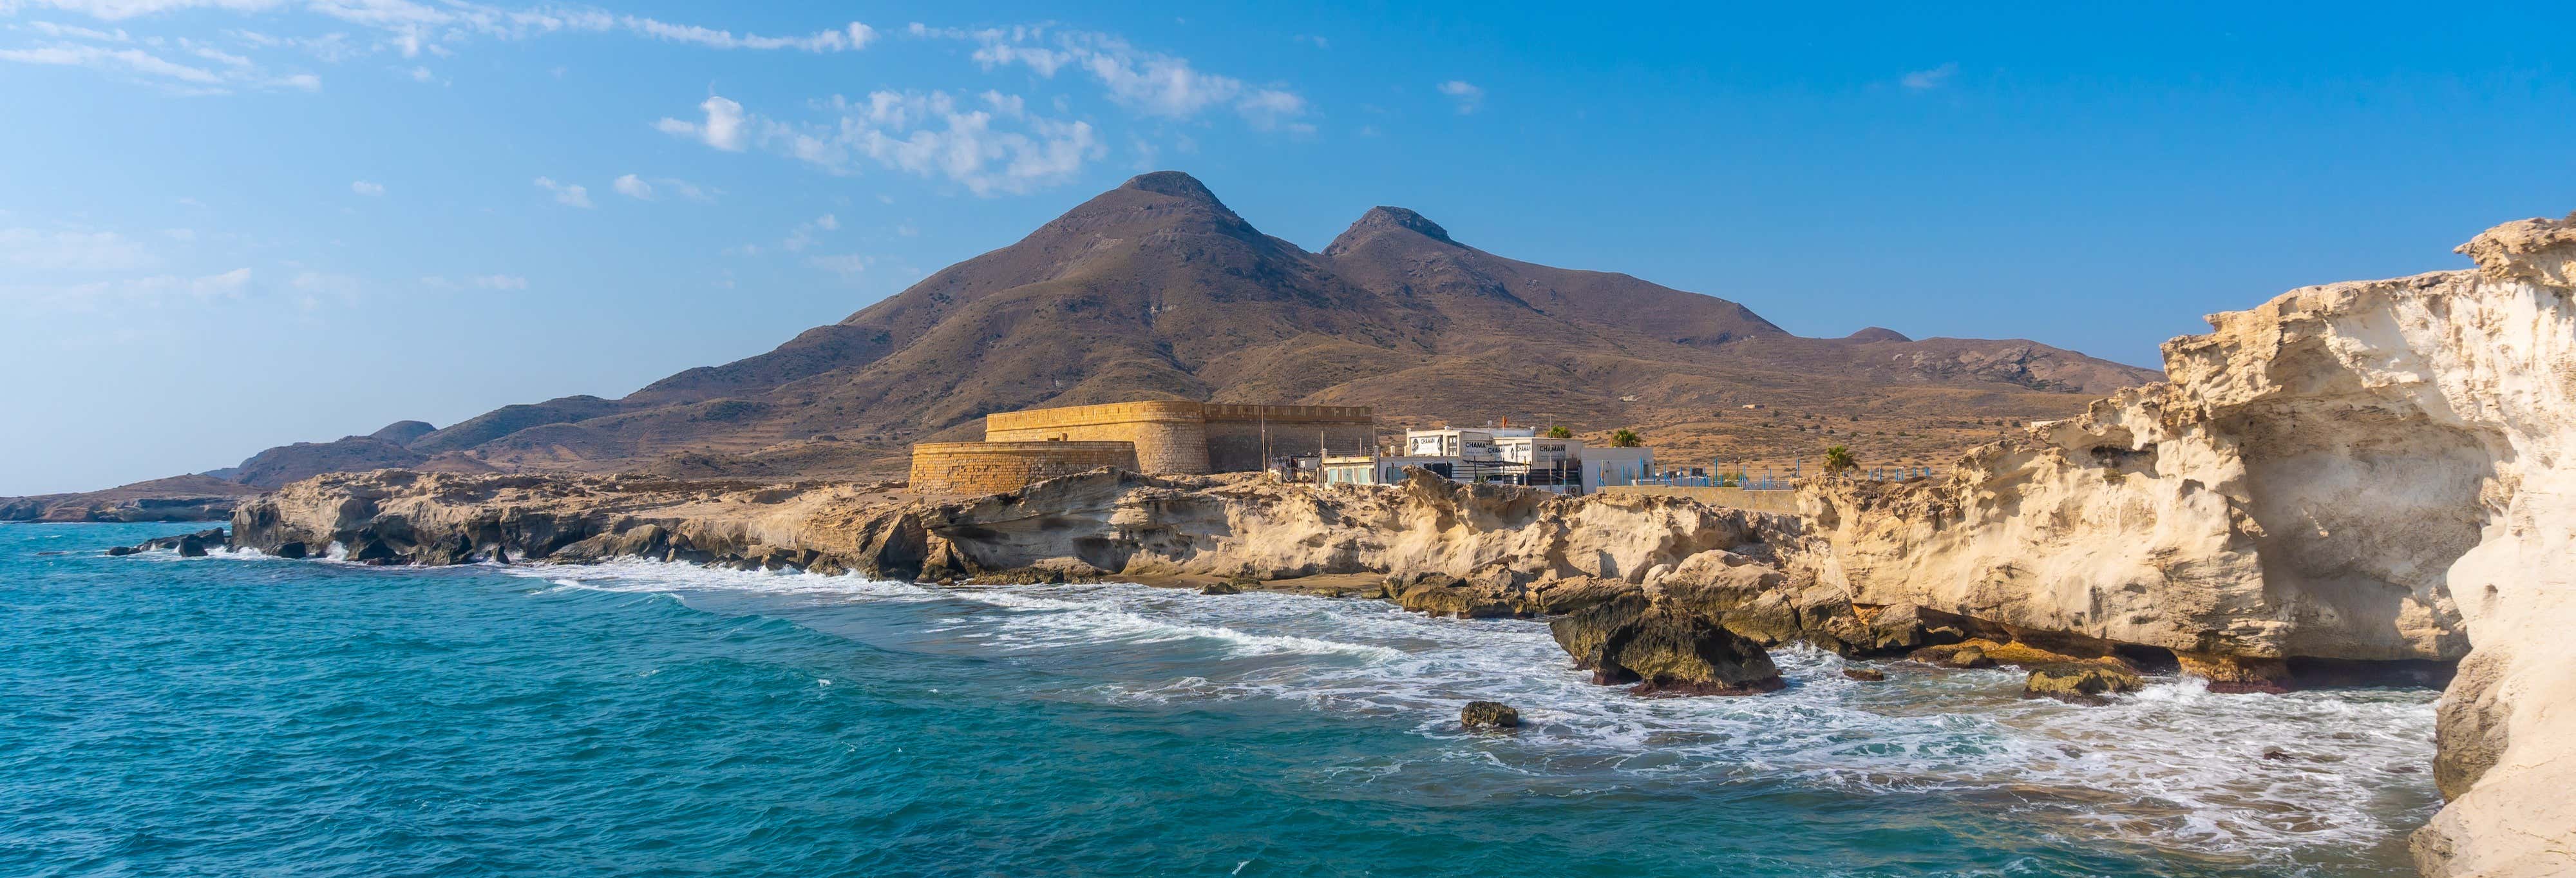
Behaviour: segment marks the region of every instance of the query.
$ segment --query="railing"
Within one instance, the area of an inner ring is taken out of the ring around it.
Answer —
[[[1772,474],[1687,475],[1675,474],[1658,474],[1614,476],[1609,483],[1633,486],[1692,487],[1725,487],[1756,491],[1793,490],[1801,478],[1794,468],[1792,473],[1785,477]],[[1935,467],[1919,465],[1881,466],[1855,471],[1852,477],[1870,481],[1889,482],[1936,476]]]

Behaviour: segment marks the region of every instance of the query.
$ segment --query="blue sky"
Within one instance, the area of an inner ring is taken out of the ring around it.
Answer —
[[[1375,203],[1420,209],[1464,241],[1516,259],[1616,271],[1740,301],[1795,332],[1829,336],[1879,324],[1915,335],[2023,336],[2151,366],[2160,340],[2302,284],[2460,267],[2448,248],[2496,221],[2576,210],[2576,92],[2563,39],[2576,15],[2541,5],[2444,9],[2052,6],[1957,13],[1904,6],[1806,15],[1778,5],[1694,10],[1451,4],[1435,11],[1360,4],[1135,5],[781,4],[493,5],[385,0],[0,0],[0,366],[10,377],[0,494],[77,490],[227,465],[265,446],[367,431],[404,417],[446,424],[502,404],[582,392],[614,397],[676,370],[746,356],[889,295],[941,266],[998,246],[1141,169],[1186,169],[1262,229],[1314,250]]]

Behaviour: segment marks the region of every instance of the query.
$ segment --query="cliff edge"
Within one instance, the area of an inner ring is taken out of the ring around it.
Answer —
[[[2032,425],[2025,436],[1972,451],[1947,478],[1891,486],[1834,480],[1806,487],[1800,504],[1818,543],[1806,556],[1822,582],[1843,586],[1856,604],[1918,603],[2014,625],[2168,648],[2218,689],[2261,690],[2287,685],[2301,660],[2461,660],[2441,705],[2436,780],[2450,804],[2412,840],[2420,869],[2429,876],[2535,876],[2576,874],[2576,686],[2567,670],[2576,660],[2576,569],[2576,476],[2566,465],[2576,448],[2576,288],[2576,218],[2506,223],[2459,248],[2478,268],[2296,289],[2254,309],[2211,316],[2214,332],[2165,344],[2167,382],[2118,392],[2070,420]]]

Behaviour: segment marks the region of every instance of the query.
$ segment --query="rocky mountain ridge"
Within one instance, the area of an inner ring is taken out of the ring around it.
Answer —
[[[812,328],[763,355],[674,374],[618,399],[579,395],[505,407],[438,429],[407,421],[366,436],[276,447],[211,476],[254,487],[272,488],[319,473],[393,467],[442,471],[641,472],[712,477],[899,477],[911,442],[980,438],[980,415],[999,410],[1146,399],[1374,405],[1389,425],[1497,419],[1568,424],[1587,436],[1634,427],[1676,459],[1808,454],[1842,441],[1887,458],[1947,454],[1994,438],[1986,422],[2069,415],[2089,397],[2154,379],[2156,374],[2027,341],[1913,340],[1886,330],[1827,340],[1795,337],[1734,301],[1659,286],[1624,274],[1554,268],[1495,256],[1460,242],[1433,220],[1401,207],[1372,208],[1319,253],[1263,233],[1186,173],[1145,173],[1072,208],[1015,243],[957,263],[835,324]]]

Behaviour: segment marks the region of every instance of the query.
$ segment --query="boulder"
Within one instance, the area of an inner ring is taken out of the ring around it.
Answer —
[[[1242,594],[1243,588],[1230,582],[1219,582],[1205,585],[1200,590],[1200,594],[1221,596]]]
[[[1650,609],[1625,631],[1617,632],[1603,648],[1603,655],[1639,683],[1632,691],[1641,695],[1744,695],[1775,691],[1786,686],[1762,645],[1731,631],[1708,617],[1671,607]]]
[[[1662,598],[1673,605],[1719,621],[1732,632],[1768,646],[1800,638],[1803,628],[1790,588],[1789,576],[1774,568],[1756,563],[1751,558],[1728,551],[1710,551],[1691,556],[1657,581]]]
[[[1596,685],[1635,684],[1631,691],[1640,695],[1743,695],[1774,691],[1786,686],[1761,645],[1732,631],[1705,615],[1631,594],[1555,620],[1550,631],[1581,667],[1592,668]]]
[[[1957,643],[1967,637],[1963,619],[1953,614],[1929,609],[1909,602],[1875,607],[1856,607],[1865,631],[1853,645],[1862,651],[1870,653],[1900,653],[1925,647]]]
[[[2207,679],[2209,691],[2217,693],[2281,693],[2289,691],[2293,684],[2286,660],[2277,658],[2256,658],[2188,653],[2177,653],[2176,658],[2182,673]]]
[[[1460,720],[1463,726],[1470,729],[1498,729],[1515,728],[1522,724],[1516,708],[1498,702],[1488,701],[1471,701],[1462,708]]]
[[[1498,618],[1518,615],[1512,606],[1499,595],[1485,591],[1473,583],[1443,574],[1431,573],[1388,582],[1390,590],[1398,588],[1397,582],[1404,582],[1395,600],[1404,609],[1436,616],[1451,616],[1459,618]]]
[[[2040,667],[2031,671],[2025,685],[2025,697],[2045,697],[2079,703],[2098,703],[2108,695],[2138,691],[2145,684],[2139,677],[2124,670],[2097,664],[2060,664]]]
[[[1641,594],[1630,593],[1554,619],[1549,623],[1552,636],[1572,658],[1577,669],[1594,670],[1601,668],[1603,661],[1602,648],[1614,633],[1632,625],[1648,608],[1650,601]]]
[[[1858,681],[1876,682],[1886,680],[1886,673],[1878,669],[1847,665],[1842,669],[1842,673],[1846,678]]]

